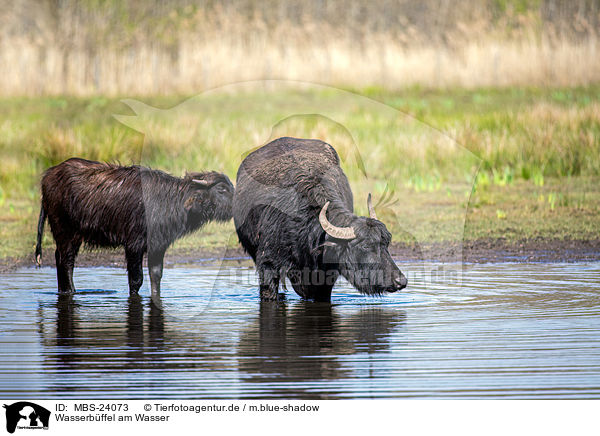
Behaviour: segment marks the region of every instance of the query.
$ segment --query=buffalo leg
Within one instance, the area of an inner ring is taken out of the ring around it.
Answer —
[[[56,248],[55,253],[57,275],[58,291],[61,293],[66,293],[73,292],[70,288],[70,284],[68,279],[68,275],[64,263],[64,255],[59,248]]]
[[[75,289],[73,281],[73,272],[75,260],[82,242],[82,237],[75,235],[71,235],[59,241],[57,241],[57,246],[55,254],[57,273],[58,291],[64,293],[71,293],[75,292]]]
[[[309,283],[303,283],[299,281],[294,282],[290,280],[294,289],[298,295],[305,299],[317,301],[322,302],[330,302],[333,285],[328,284],[324,284],[312,285]]]
[[[312,291],[314,300],[322,302],[331,302],[331,297],[332,289],[339,276],[338,270],[333,269],[324,269],[322,275],[324,278],[324,280],[318,280],[314,287]]]
[[[130,294],[134,294],[138,292],[143,282],[143,252],[132,251],[126,250],[126,254],[128,277]]]
[[[150,278],[151,286],[151,292],[152,296],[160,296],[160,283],[162,278],[163,270],[163,262],[164,258],[165,250],[157,250],[148,253],[148,266]]]
[[[313,292],[314,297],[314,301],[321,302],[330,302],[331,300],[331,294],[333,286],[334,285],[330,285],[324,284],[326,285],[321,285],[316,287]]]
[[[278,300],[279,276],[278,271],[269,264],[262,264],[257,268],[259,272],[260,290],[260,295],[262,300]]]
[[[298,270],[291,270],[287,272],[287,276],[293,288],[298,295],[304,299],[308,299],[311,297],[308,290],[303,286],[302,281],[302,272]]]

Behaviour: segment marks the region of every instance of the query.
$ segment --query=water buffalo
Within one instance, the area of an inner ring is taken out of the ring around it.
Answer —
[[[36,253],[36,263],[41,266],[42,240],[45,219],[48,219],[56,245],[56,261],[58,288],[59,292],[75,292],[72,275],[75,259],[82,242],[94,247],[125,247],[130,293],[137,293],[143,282],[142,262],[144,253],[147,253],[152,295],[159,295],[163,268],[163,260],[166,249],[177,239],[199,228],[211,220],[226,221],[231,218],[231,207],[234,188],[227,175],[216,172],[191,173],[182,178],[177,178],[163,172],[138,166],[121,166],[74,158],[46,170],[41,183],[42,198],[38,227]]]
[[[239,167],[233,203],[233,216],[240,242],[255,262],[259,276],[261,298],[267,300],[278,298],[279,281],[287,277],[297,293],[304,298],[330,302],[332,288],[340,273],[362,293],[373,295],[400,290],[408,284],[406,278],[394,263],[388,251],[391,235],[384,224],[377,220],[369,198],[370,218],[353,215],[353,196],[347,179],[341,168],[338,155],[332,146],[322,141],[284,137],[275,140],[249,154]]]

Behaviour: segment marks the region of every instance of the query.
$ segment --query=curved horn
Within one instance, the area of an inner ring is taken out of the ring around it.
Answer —
[[[211,183],[209,181],[200,179],[192,179],[192,183],[193,182],[203,187],[210,187],[211,185]]]
[[[372,203],[371,193],[368,194],[367,203],[368,209],[370,218],[375,219],[377,219],[376,213]]]
[[[328,200],[323,207],[319,215],[319,221],[324,231],[331,236],[338,239],[350,240],[356,238],[353,227],[339,227],[335,226],[329,222],[326,216],[326,212],[330,203]]]

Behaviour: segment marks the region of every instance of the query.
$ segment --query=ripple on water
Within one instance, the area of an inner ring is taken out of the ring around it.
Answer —
[[[324,399],[339,398],[600,398],[600,263],[562,264],[506,264],[467,265],[459,288],[415,281],[404,292],[373,298],[362,296],[342,280],[334,291],[332,304],[304,302],[289,290],[283,303],[259,302],[254,269],[201,267],[165,269],[162,298],[152,303],[146,283],[137,298],[128,296],[126,271],[115,268],[77,268],[75,281],[82,289],[72,296],[58,296],[55,291],[55,269],[23,269],[0,276],[0,345],[0,396],[11,398],[287,398]],[[403,272],[420,267],[404,262]]]

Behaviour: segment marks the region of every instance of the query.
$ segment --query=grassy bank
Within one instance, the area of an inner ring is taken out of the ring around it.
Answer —
[[[269,85],[258,88],[227,90],[187,99],[183,96],[144,98],[142,103],[101,97],[79,98],[0,98],[0,241],[0,258],[29,256],[33,250],[39,203],[39,177],[46,168],[72,156],[128,163],[140,163],[181,175],[184,170],[215,169],[226,172],[233,179],[246,152],[273,138],[284,135],[319,138],[330,142],[339,152],[355,194],[356,212],[366,214],[366,192],[374,192],[378,214],[393,232],[395,241],[424,243],[451,240],[504,237],[514,241],[529,237],[597,239],[600,232],[600,87],[553,89],[521,88],[465,90],[428,90],[417,88],[392,93],[376,87],[356,91],[372,100],[339,90],[323,88],[284,88]],[[208,226],[204,231],[176,243],[179,250],[235,244],[234,230],[232,224]],[[51,253],[51,237],[47,231],[45,240],[46,254]],[[112,114],[126,115],[119,122]]]

